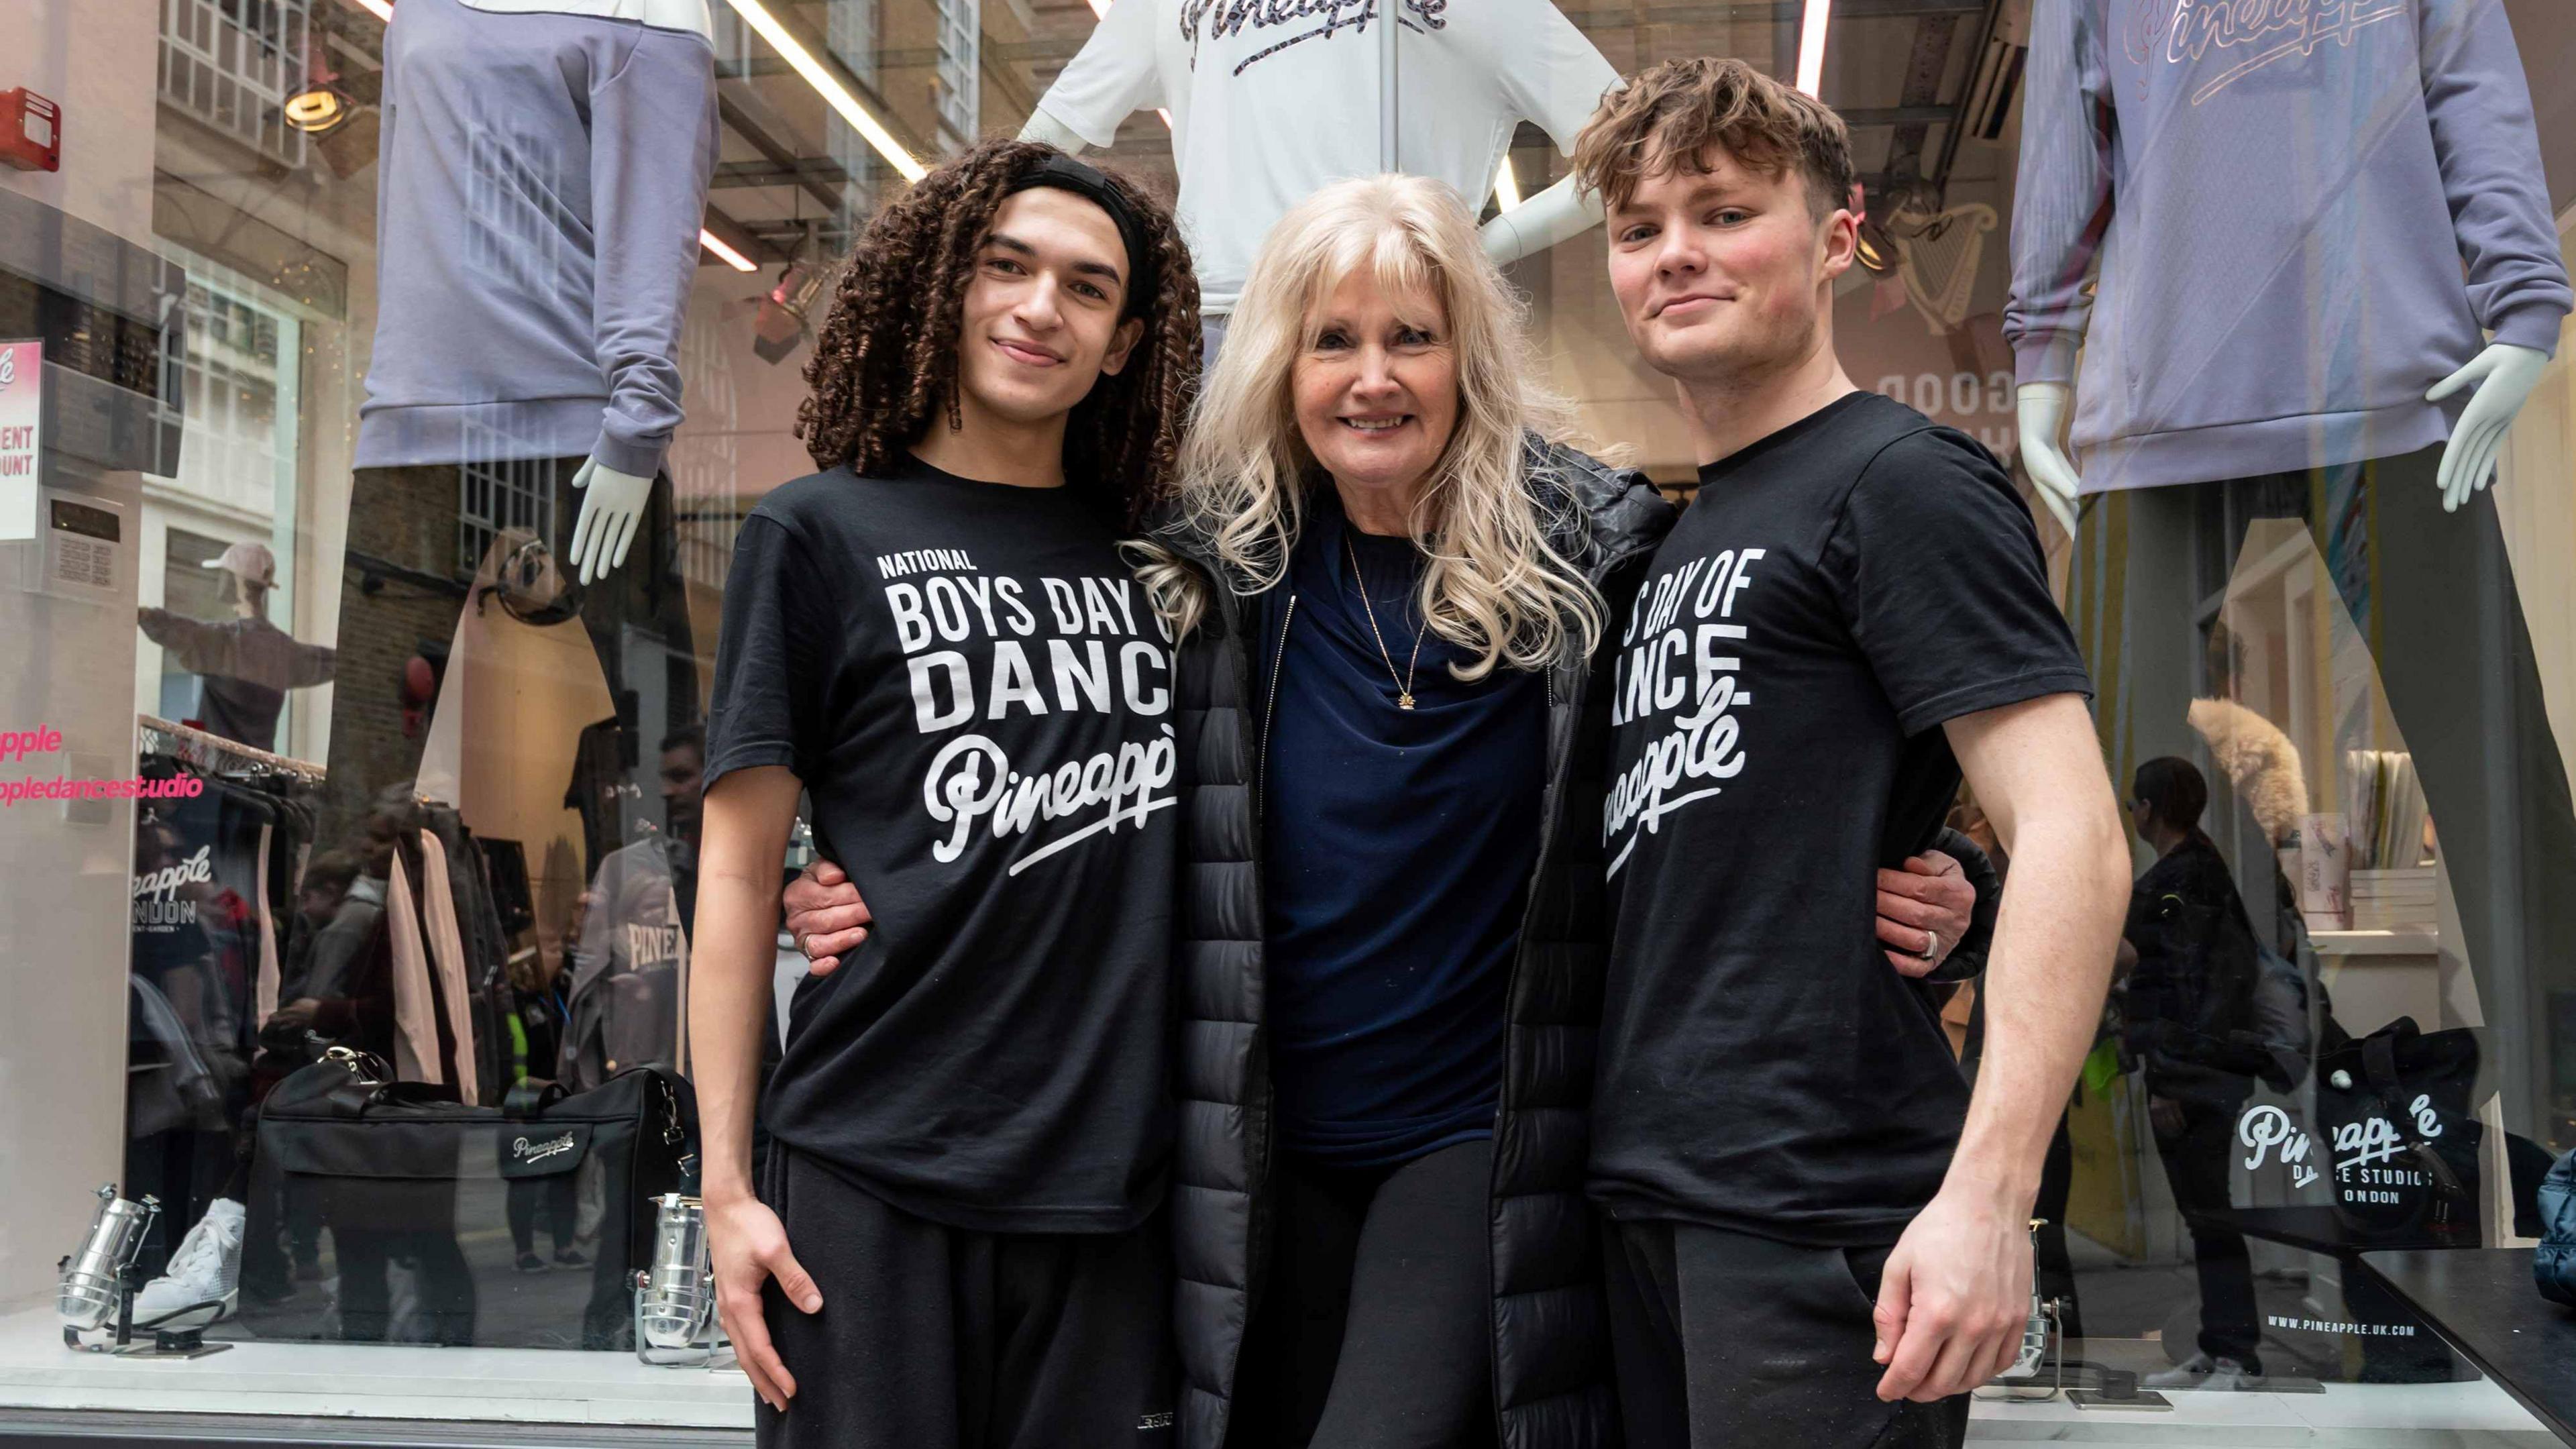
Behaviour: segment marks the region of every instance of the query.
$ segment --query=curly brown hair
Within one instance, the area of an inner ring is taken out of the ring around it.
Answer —
[[[937,410],[959,427],[958,362],[963,303],[978,251],[1013,182],[1060,151],[1040,143],[999,140],[983,143],[927,175],[878,213],[854,245],[804,375],[812,391],[800,407],[796,429],[818,467],[847,466],[861,475],[878,474],[927,431]],[[1071,486],[1094,490],[1127,527],[1137,527],[1168,489],[1201,360],[1200,287],[1170,212],[1123,175],[1105,174],[1142,222],[1152,254],[1143,268],[1157,281],[1156,295],[1129,309],[1146,327],[1124,370],[1101,379],[1068,419],[1064,463]]]
[[[1734,58],[1691,57],[1668,60],[1644,70],[1612,90],[1577,138],[1572,164],[1582,190],[1602,195],[1613,209],[1628,202],[1640,181],[1697,165],[1711,148],[1720,149],[1742,164],[1776,179],[1795,168],[1804,180],[1811,212],[1819,221],[1849,203],[1854,177],[1847,126],[1831,108]]]

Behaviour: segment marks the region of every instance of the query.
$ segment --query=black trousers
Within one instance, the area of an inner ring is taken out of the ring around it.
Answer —
[[[2201,1326],[2196,1346],[2211,1357],[2229,1357],[2259,1371],[2258,1347],[2261,1331],[2247,1239],[2223,1218],[2231,1206],[2231,1157],[2240,1150],[2234,1135],[2243,1102],[2211,1104],[2176,1098],[2182,1111],[2182,1131],[2177,1135],[2156,1134],[2156,1143],[2176,1204],[2192,1237],[2201,1303]]]
[[[1881,1273],[1893,1245],[1861,1249],[1807,1248],[1697,1225],[1665,1222],[1614,1222],[1605,1225],[1605,1271],[1613,1355],[1628,1443],[1644,1449],[1725,1449],[1793,1442],[1807,1449],[1954,1449],[1965,1440],[1969,1401],[1965,1395],[1930,1404],[1880,1402],[1874,1388],[1885,1370],[1874,1361],[1873,1311]]]
[[[795,1256],[816,1281],[825,1306],[810,1316],[791,1305],[773,1282],[765,1289],[766,1325],[798,1391],[783,1414],[758,1405],[755,1442],[768,1449],[1154,1449],[1172,1444],[1178,1370],[1170,1346],[1171,1277],[1167,1231],[1160,1217],[1122,1234],[999,1234],[951,1228],[903,1213],[808,1156],[781,1146],[768,1153],[762,1197],[781,1218]]]
[[[1480,1449],[1495,1442],[1491,1357],[1492,1295],[1488,1257],[1492,1147],[1487,1139],[1441,1149],[1391,1168],[1333,1169],[1282,1155],[1274,1181],[1272,1251],[1241,1355],[1230,1445],[1247,1449]]]

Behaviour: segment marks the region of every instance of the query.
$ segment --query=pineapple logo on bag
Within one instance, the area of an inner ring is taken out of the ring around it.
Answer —
[[[2400,1189],[2428,1189],[2434,1185],[2428,1173],[2390,1165],[2399,1155],[2414,1149],[2389,1118],[2375,1114],[2337,1125],[2333,1135],[2334,1169],[2338,1194],[2346,1204],[2402,1204]],[[2298,1188],[2314,1184],[2320,1174],[2309,1162],[2313,1146],[2310,1136],[2297,1128],[2284,1108],[2266,1104],[2249,1109],[2239,1121],[2239,1142],[2251,1150],[2242,1165],[2251,1172],[2276,1157]],[[2444,1130],[2428,1094],[2415,1097],[2406,1110],[2415,1123],[2417,1143],[2442,1136]]]
[[[2401,1139],[2395,1124],[2385,1117],[2374,1115],[2338,1125],[2335,1132],[2335,1172],[2342,1200],[2354,1204],[2399,1204],[2405,1200],[2396,1189],[2428,1189],[2435,1186],[2430,1176],[2422,1171],[2387,1165],[2402,1152],[2412,1151],[2412,1145]],[[2406,1109],[2415,1121],[2418,1140],[2439,1137],[2443,1130],[2428,1095],[2418,1095]]]
[[[512,1144],[512,1155],[515,1161],[523,1165],[543,1161],[575,1150],[577,1144],[573,1134],[568,1131],[558,1137],[535,1142],[524,1136],[517,1137]]]

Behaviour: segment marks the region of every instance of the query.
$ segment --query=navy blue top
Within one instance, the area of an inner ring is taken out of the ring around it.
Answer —
[[[1265,597],[1258,697],[1271,707],[1263,809],[1268,1005],[1280,1143],[1292,1153],[1350,1168],[1390,1165],[1491,1133],[1502,1067],[1507,981],[1537,847],[1545,770],[1546,700],[1541,675],[1502,668],[1472,686],[1448,672],[1463,651],[1425,634],[1412,686],[1417,708],[1404,711],[1352,575],[1352,545],[1396,674],[1404,671],[1421,623],[1415,598],[1424,561],[1410,541],[1351,531],[1327,489],[1281,585]]]

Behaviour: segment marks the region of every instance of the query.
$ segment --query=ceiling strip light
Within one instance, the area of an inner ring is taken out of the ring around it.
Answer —
[[[391,23],[392,13],[390,0],[353,0],[357,5],[373,14],[381,21]]]
[[[1820,100],[1821,77],[1831,8],[1831,0],[1805,0],[1797,68],[1796,90]]]
[[[782,56],[795,71],[863,137],[876,152],[908,182],[919,181],[928,169],[902,146],[890,131],[772,15],[762,0],[728,0],[734,10]]]
[[[708,230],[702,229],[697,238],[703,248],[737,271],[748,273],[758,270],[753,262]]]
[[[1497,206],[1500,211],[1509,211],[1521,205],[1523,200],[1517,183],[1517,179],[1510,154],[1507,150],[1496,175],[1494,186]]]

